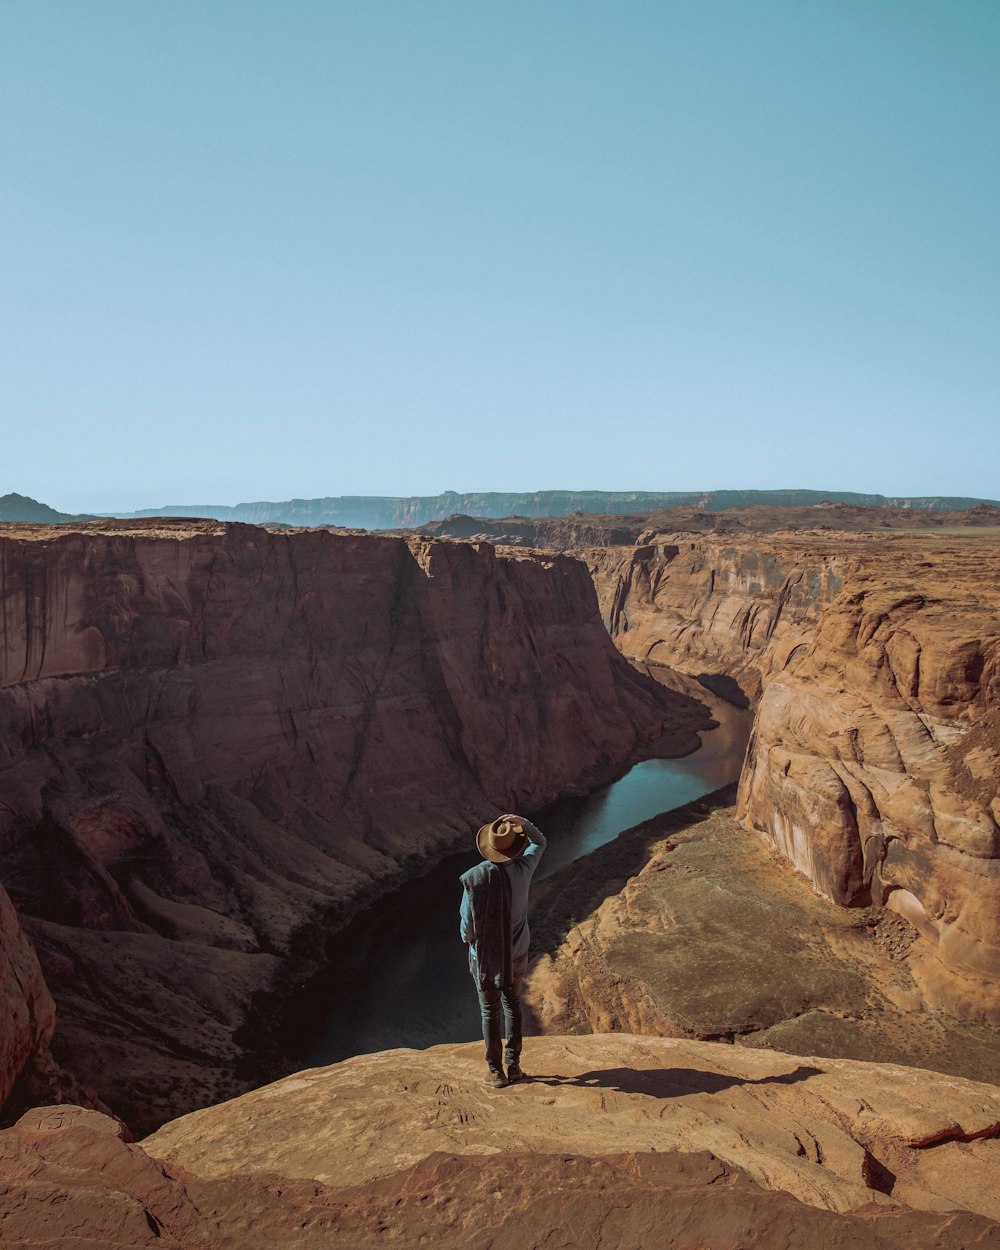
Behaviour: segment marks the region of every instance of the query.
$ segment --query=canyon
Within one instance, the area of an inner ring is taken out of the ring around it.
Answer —
[[[24,1098],[32,1102],[48,1053],[136,1130],[241,1091],[265,1077],[282,991],[321,962],[324,933],[428,858],[452,848],[495,809],[535,808],[574,787],[586,789],[644,752],[684,753],[696,747],[707,709],[642,677],[616,652],[601,624],[588,574],[574,558],[523,552],[498,555],[491,546],[162,520],[154,522],[90,522],[78,527],[5,527],[0,537],[0,572],[4,588],[0,647],[0,877],[21,922],[3,912],[12,940],[5,981],[17,998],[18,1037],[10,1058],[26,1067]],[[59,1022],[32,965],[26,939],[34,949]]]
[[[997,711],[1000,650],[1000,554],[995,529],[943,531],[798,531],[732,535],[644,532],[634,545],[577,549],[594,578],[605,623],[622,653],[637,662],[670,665],[755,706],[755,723],[737,799],[737,818],[774,848],[824,896],[843,906],[888,908],[916,931],[907,959],[920,1003],[964,1019],[1000,1024],[1000,830],[996,778],[1000,773],[1000,722]]]
[[[339,1223],[361,1246],[375,1222],[458,1246],[476,1244],[475,1203],[489,1201],[497,1149],[522,1195],[502,1216],[512,1246],[536,1228],[559,1229],[585,1195],[589,1230],[636,1212],[607,1245],[635,1245],[679,1209],[707,1245],[782,1244],[782,1228],[814,1228],[825,1245],[994,1245],[1000,1073],[1000,852],[998,684],[1000,545],[992,506],[951,513],[827,504],[813,508],[677,509],[620,516],[441,520],[426,534],[376,535],[171,519],[0,527],[4,603],[0,679],[0,929],[0,988],[15,1025],[1,1052],[9,1104],[0,1149],[16,1221],[75,1211],[97,1184],[108,1204],[93,1244],[154,1225],[180,1245],[249,1234],[228,1210],[245,1202],[255,1229],[303,1221],[303,1247]],[[640,757],[690,752],[709,723],[706,707],[647,676],[675,669],[754,712],[754,727],[739,785],[641,825],[537,886],[529,990],[536,1078],[503,1104],[479,1085],[480,1046],[364,1056],[246,1093],[280,1068],[275,1024],[287,989],[317,967],[325,931],[459,841],[491,809],[534,811],[558,795],[590,788]],[[137,1147],[99,1111],[112,1109],[147,1140]],[[327,1161],[346,1137],[356,1150],[331,1173]],[[27,1108],[61,1100],[98,1110]]]
[[[983,1021],[965,1021],[926,1006],[911,970],[918,931],[893,910],[877,906],[846,908],[830,904],[768,841],[736,821],[736,784],[647,820],[536,886],[532,932],[534,959],[525,992],[534,1030],[544,1035],[614,1033],[720,1041],[749,1048],[905,1066],[1000,1085],[1000,1052],[996,1028]]]
[[[772,845],[827,898],[847,906],[888,908],[915,929],[909,962],[922,1004],[968,1019],[1000,1023],[1000,834],[996,779],[1000,765],[1000,729],[996,709],[1000,621],[998,511],[985,505],[954,514],[824,504],[810,509],[756,508],[717,513],[679,508],[637,517],[481,521],[455,517],[431,529],[519,542],[538,542],[579,555],[592,572],[607,627],[622,652],[635,661],[690,672],[719,694],[754,705],[757,719],[738,798],[738,818]]]

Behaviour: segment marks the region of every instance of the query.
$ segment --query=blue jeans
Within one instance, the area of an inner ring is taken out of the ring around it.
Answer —
[[[479,988],[475,948],[469,947],[469,964],[479,997],[487,1064],[493,1072],[501,1071],[501,1058],[507,1066],[518,1064],[522,1045],[522,1014],[520,998],[521,986],[527,968],[528,956],[524,955],[514,960],[512,967],[512,985],[503,989],[484,989]],[[501,1009],[503,1021],[503,1033],[501,1033]],[[507,1045],[503,1049],[503,1037]]]

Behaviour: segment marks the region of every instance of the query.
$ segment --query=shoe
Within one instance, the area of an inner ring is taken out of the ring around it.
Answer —
[[[484,1078],[484,1083],[498,1089],[506,1088],[508,1081],[502,1070],[498,1071],[488,1069],[487,1075]]]
[[[526,1077],[519,1064],[515,1063],[507,1067],[507,1079],[508,1083],[514,1083],[522,1080]]]

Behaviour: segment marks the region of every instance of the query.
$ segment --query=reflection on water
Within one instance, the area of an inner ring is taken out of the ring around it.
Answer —
[[[472,1040],[480,1036],[478,1005],[458,933],[459,875],[480,860],[475,850],[446,858],[422,878],[410,882],[357,917],[337,939],[331,967],[318,994],[317,1012],[326,1017],[321,1033],[302,1058],[303,1065],[328,1064],[356,1054],[404,1046],[420,1048],[439,1043]],[[702,735],[703,747],[683,759],[645,761],[634,766],[623,778],[586,797],[562,799],[533,817],[548,839],[548,846],[537,873],[539,880],[603,845],[624,830],[721,787],[739,776],[752,716],[725,703],[690,680],[668,670],[651,669],[649,675],[706,703],[720,726]]]
[[[692,681],[668,670],[651,669],[649,674],[709,705],[720,727],[702,735],[703,746],[693,754],[681,759],[655,759],[639,763],[618,781],[588,796],[560,800],[534,818],[549,839],[549,846],[536,876],[540,879],[587,855],[625,830],[660,813],[681,806],[736,779],[741,769],[752,718],[751,712],[730,707]]]

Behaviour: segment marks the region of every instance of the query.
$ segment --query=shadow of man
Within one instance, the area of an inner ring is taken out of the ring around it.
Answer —
[[[529,1081],[556,1086],[574,1086],[611,1089],[621,1092],[660,1098],[678,1097],[698,1093],[713,1093],[738,1085],[793,1084],[823,1073],[822,1069],[805,1065],[800,1065],[790,1072],[757,1078],[749,1078],[684,1068],[642,1069],[616,1068],[589,1071],[572,1077],[555,1075],[533,1075]]]

